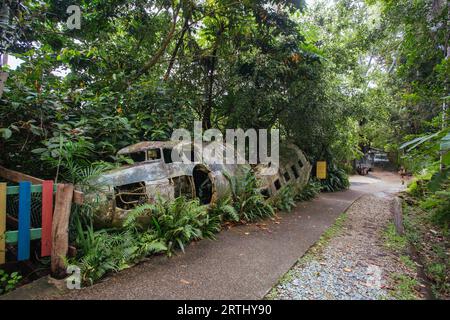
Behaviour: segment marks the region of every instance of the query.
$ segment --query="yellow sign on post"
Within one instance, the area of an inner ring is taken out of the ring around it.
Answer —
[[[326,161],[318,161],[316,167],[316,175],[318,179],[323,180],[327,178],[327,165]]]

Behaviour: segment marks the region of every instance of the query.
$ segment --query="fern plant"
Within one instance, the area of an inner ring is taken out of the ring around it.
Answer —
[[[293,185],[289,184],[287,184],[281,188],[275,196],[271,198],[270,202],[273,207],[279,210],[286,212],[291,212],[294,207],[296,207],[295,199],[296,193],[296,191]]]
[[[238,213],[235,208],[232,204],[232,200],[231,197],[226,197],[220,199],[215,203],[210,206],[209,212],[211,216],[215,216],[220,218],[219,219],[222,221],[228,221],[239,222],[240,218]]]
[[[167,252],[170,256],[175,249],[179,248],[184,252],[185,245],[193,240],[205,238],[214,238],[214,234],[221,230],[221,221],[220,217],[209,213],[207,207],[200,204],[198,200],[189,201],[183,196],[172,201],[159,198],[154,204],[146,204],[138,207],[131,211],[126,220],[124,225],[128,228],[132,226],[137,227],[142,229],[142,226],[137,226],[138,218],[146,216],[150,218],[150,225],[144,228],[153,231],[157,238],[162,240],[165,244],[167,248]]]
[[[78,249],[78,258],[70,263],[78,265],[81,269],[82,281],[86,284],[92,284],[102,278],[105,274],[122,270],[144,257],[154,253],[165,252],[167,249],[164,242],[151,230],[147,232],[141,232],[134,223],[130,223],[125,230],[106,230],[94,231],[92,221],[88,217],[77,215],[74,219],[74,223],[76,227],[76,237],[75,242]],[[88,222],[83,224],[81,218],[87,218]]]
[[[236,177],[225,174],[226,178],[229,180],[232,192],[233,201],[233,205],[238,215],[240,220],[251,222],[263,219],[267,217],[272,217],[275,213],[273,207],[267,202],[262,194],[261,195],[257,178],[251,170],[249,170],[242,176]]]
[[[307,185],[296,194],[295,199],[297,201],[308,201],[314,199],[320,192],[322,188],[322,187],[321,183],[315,180],[311,179]]]

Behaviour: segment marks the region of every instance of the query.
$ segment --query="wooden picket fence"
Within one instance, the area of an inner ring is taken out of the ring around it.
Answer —
[[[17,261],[25,261],[30,259],[30,243],[34,240],[40,240],[41,244],[40,257],[51,257],[51,267],[53,276],[62,278],[65,274],[64,260],[68,250],[68,237],[69,221],[72,203],[83,204],[83,193],[74,190],[73,184],[62,184],[54,185],[53,181],[46,181],[4,168],[0,166],[0,177],[19,184],[18,186],[9,186],[5,183],[0,183],[0,265],[5,263],[7,245],[17,245]],[[6,224],[8,217],[7,196],[19,195],[18,220],[18,230],[6,231]],[[41,228],[31,228],[31,211],[32,199],[37,200],[32,195],[41,194]]]

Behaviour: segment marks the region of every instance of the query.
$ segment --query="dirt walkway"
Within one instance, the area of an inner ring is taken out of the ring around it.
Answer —
[[[370,193],[389,192],[400,187],[400,182],[397,176],[390,174],[383,174],[370,177],[356,177],[350,191],[327,194],[323,194],[314,201],[302,203],[290,214],[280,214],[278,219],[266,221],[267,225],[262,228],[256,224],[237,227],[221,232],[215,241],[206,240],[194,243],[187,248],[186,253],[170,258],[160,256],[151,258],[137,266],[109,277],[105,281],[85,289],[72,291],[62,296],[51,296],[44,294],[42,290],[35,296],[29,294],[25,296],[18,291],[11,298],[30,298],[47,299],[51,298],[68,299],[261,299],[271,290],[281,276],[287,272],[295,263],[320,237],[351,204],[362,195]]]

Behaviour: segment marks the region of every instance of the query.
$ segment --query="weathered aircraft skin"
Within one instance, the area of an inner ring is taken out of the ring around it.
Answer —
[[[254,170],[256,177],[260,180],[262,185],[270,196],[276,195],[281,187],[289,183],[293,185],[296,188],[301,190],[308,183],[312,167],[303,152],[294,144],[288,144],[280,148],[280,167],[275,174],[269,175],[265,174],[269,168],[264,165],[258,165]]]
[[[184,195],[188,198],[199,198],[202,204],[206,205],[214,203],[218,200],[231,194],[230,184],[226,176],[239,176],[244,174],[248,169],[252,169],[261,184],[261,190],[269,197],[275,196],[282,186],[289,183],[300,189],[304,187],[308,182],[311,170],[311,166],[301,150],[294,145],[288,145],[280,150],[280,168],[268,176],[266,172],[272,168],[262,165],[257,165],[252,168],[248,165],[242,164],[218,164],[212,159],[205,159],[200,163],[190,163],[174,162],[166,156],[178,143],[170,142],[142,142],[120,150],[117,154],[130,156],[139,155],[144,158],[131,165],[124,166],[106,173],[93,180],[92,183],[96,192],[86,194],[86,201],[95,204],[96,222],[99,227],[112,226],[120,227],[130,210],[135,206],[154,201],[158,196],[168,200]],[[194,152],[198,154],[198,147],[194,145]],[[226,147],[222,147],[224,152]]]

